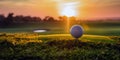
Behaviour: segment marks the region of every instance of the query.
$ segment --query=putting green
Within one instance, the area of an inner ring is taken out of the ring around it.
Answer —
[[[111,36],[107,36],[93,35],[84,35],[80,38],[78,39],[84,42],[89,42],[87,41],[92,42],[97,42],[110,43],[116,43],[117,41],[111,38],[109,37]],[[40,35],[37,37],[44,41],[45,40],[75,40],[75,38],[74,38],[69,34],[53,34],[49,35]]]
[[[53,40],[75,40],[75,38],[74,38],[69,34],[54,34],[44,35],[33,33],[16,33],[12,34],[6,33],[6,35],[5,36],[1,36],[0,39],[1,40],[8,40],[13,42],[17,42],[19,45],[20,42],[24,43],[27,42],[25,43],[30,42],[36,42],[40,41],[41,42]],[[112,39],[111,37],[115,37],[113,36],[107,36],[93,35],[83,35],[82,37],[77,40],[79,40],[83,42],[88,42],[103,43],[118,43],[119,40]]]

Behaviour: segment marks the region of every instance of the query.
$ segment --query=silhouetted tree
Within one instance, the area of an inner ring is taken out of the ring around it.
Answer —
[[[23,15],[18,15],[14,17],[14,23],[24,23],[24,19]]]
[[[6,19],[5,21],[4,19],[4,23],[6,27],[10,26],[13,22],[13,13],[9,13]]]
[[[60,15],[59,20],[64,22],[67,21],[68,17],[66,16],[61,16]]]
[[[59,18],[59,21],[63,21],[63,20],[62,16],[57,17]]]
[[[58,21],[53,18],[54,17],[49,16],[47,16],[42,20],[48,22],[53,22]]]
[[[43,20],[43,21],[47,21],[49,17],[50,16],[46,16]]]
[[[47,21],[52,22],[56,21],[55,20],[53,17],[49,17]]]
[[[39,23],[42,19],[39,17],[33,17],[32,19],[34,23]]]
[[[4,20],[5,19],[4,15],[0,15],[0,22]]]
[[[4,25],[5,16],[4,15],[0,15],[0,27],[3,27]]]

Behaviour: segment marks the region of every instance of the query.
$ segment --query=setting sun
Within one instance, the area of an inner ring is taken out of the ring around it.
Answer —
[[[60,13],[59,11],[60,15],[65,16],[71,17],[72,16],[77,16],[77,8],[76,10],[77,7],[75,2],[71,2],[67,3],[62,3],[60,6]]]
[[[60,2],[59,5],[58,10],[59,8],[59,14],[62,16],[72,17],[73,16],[77,16],[78,14],[77,15],[78,11],[77,9],[78,5],[77,6],[78,2]],[[70,24],[70,22],[68,18],[66,24],[66,29],[65,29],[67,33],[69,32]]]
[[[67,6],[63,7],[63,8],[61,12],[61,15],[64,15],[69,17],[72,16],[76,16],[76,14],[77,14],[75,9],[74,6]]]

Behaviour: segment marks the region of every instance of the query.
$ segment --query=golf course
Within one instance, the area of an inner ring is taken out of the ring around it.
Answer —
[[[77,40],[73,37],[72,37],[70,33],[66,33],[64,27],[65,29],[65,24],[61,24],[60,22],[52,22],[50,23],[32,24],[21,26],[23,25],[19,26],[10,28],[1,28],[0,31],[0,59],[33,59],[50,60],[120,60],[120,26],[118,22],[114,23],[91,23],[84,25],[86,24],[80,24],[84,29],[84,33],[82,37]],[[49,31],[43,32],[34,32],[32,31],[36,29],[46,29]]]
[[[120,0],[0,0],[0,60],[120,60]]]

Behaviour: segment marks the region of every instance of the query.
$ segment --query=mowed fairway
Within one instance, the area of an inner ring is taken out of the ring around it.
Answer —
[[[12,41],[13,40],[17,41],[17,39],[19,44],[21,42],[19,40],[23,41],[21,40],[28,42],[32,40],[34,41],[32,42],[37,41],[41,41],[42,42],[54,40],[59,40],[57,41],[62,40],[74,40],[72,41],[77,40],[69,34],[54,34],[42,35],[39,33],[1,33],[1,38],[0,39],[3,40],[7,40]],[[108,36],[94,35],[85,35],[85,34],[80,38],[78,39],[79,41],[84,42],[90,42],[101,43],[99,42],[106,43],[118,43],[119,40],[118,41],[117,38],[119,39],[119,37],[120,36]]]
[[[105,36],[95,35],[83,35],[82,37],[77,40],[79,40],[83,42],[93,42],[97,43],[101,42],[108,43],[114,43],[118,40],[111,39],[109,36]],[[75,38],[74,38],[69,34],[52,34],[50,35],[40,35],[39,34],[38,39],[44,40],[42,41],[49,40],[75,40]]]

